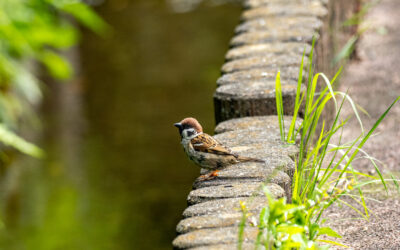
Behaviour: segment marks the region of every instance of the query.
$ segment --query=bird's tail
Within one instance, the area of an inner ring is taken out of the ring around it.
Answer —
[[[237,159],[241,162],[256,162],[265,163],[265,161],[261,159],[253,158],[249,157],[239,156]]]

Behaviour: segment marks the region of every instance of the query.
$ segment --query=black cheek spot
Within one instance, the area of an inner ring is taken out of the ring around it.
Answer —
[[[222,162],[221,161],[217,161],[217,168],[222,168],[223,166]]]

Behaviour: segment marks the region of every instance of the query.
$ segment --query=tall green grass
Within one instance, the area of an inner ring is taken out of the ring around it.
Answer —
[[[356,105],[347,93],[336,91],[334,86],[341,72],[340,68],[331,80],[322,73],[314,74],[313,64],[314,42],[308,59],[308,79],[306,83],[306,91],[302,91],[304,63],[304,52],[300,68],[293,115],[288,131],[285,129],[283,103],[280,76],[280,72],[277,73],[276,82],[276,103],[281,139],[288,144],[294,144],[298,141],[299,151],[298,157],[294,160],[296,167],[292,182],[292,204],[287,203],[285,198],[273,199],[265,187],[265,192],[269,205],[261,210],[260,214],[255,249],[259,249],[262,245],[266,249],[323,249],[329,246],[321,247],[319,243],[347,247],[340,243],[327,238],[321,239],[323,235],[335,238],[342,238],[339,234],[329,227],[324,226],[323,212],[334,204],[340,204],[348,206],[356,211],[359,215],[368,220],[370,212],[366,204],[367,197],[364,196],[363,187],[372,183],[380,182],[385,190],[389,191],[387,185],[377,165],[378,160],[368,155],[362,148],[391,109],[400,100],[398,96],[375,123],[369,131],[365,131]],[[343,142],[342,133],[348,119],[342,119],[341,112],[345,102],[349,102],[362,131],[357,138],[348,142]],[[355,169],[352,164],[360,153],[369,160],[376,170],[377,176],[368,175]],[[242,248],[244,230],[248,212],[245,205],[241,203],[243,215],[239,228],[239,240],[238,249]],[[330,122],[324,120],[324,115],[329,104],[334,106],[334,113]],[[398,181],[392,177],[393,184],[400,190]],[[301,110],[304,115],[302,119],[298,119]],[[361,205],[362,209],[358,209],[355,204]],[[322,81],[323,86],[317,86]],[[300,121],[300,126],[294,125]]]
[[[287,135],[283,125],[283,104],[279,72],[276,79],[276,103],[282,141],[289,143],[294,143],[296,138],[300,136],[299,154],[296,160],[296,167],[292,183],[292,200],[294,205],[304,207],[307,214],[306,218],[309,230],[307,234],[310,240],[317,240],[319,233],[312,232],[312,228],[320,225],[323,217],[323,212],[333,204],[340,203],[349,206],[366,219],[368,219],[369,214],[362,188],[366,183],[380,181],[387,192],[387,185],[376,163],[376,159],[368,155],[362,148],[388,113],[395,103],[399,101],[400,97],[397,97],[375,123],[369,131],[365,132],[356,106],[348,94],[334,90],[334,85],[340,74],[341,68],[330,81],[323,73],[312,74],[314,70],[312,64],[314,42],[309,58],[308,78],[306,91],[300,93],[303,71],[303,59],[300,69],[293,117]],[[348,100],[361,127],[361,134],[354,140],[346,143],[342,143],[342,132],[348,120],[342,120],[341,113],[343,105]],[[375,168],[377,176],[367,175],[353,168],[352,163],[359,153],[363,153]],[[332,124],[328,124],[322,115],[328,104],[334,106],[335,111]],[[298,118],[300,107],[304,107],[304,116],[299,129],[295,131],[295,123]],[[363,211],[359,211],[356,207],[342,199],[345,195],[352,198],[355,202],[362,205]],[[321,78],[324,85],[318,93],[317,85]],[[357,195],[348,195],[352,189],[356,190]],[[336,137],[340,141],[335,144],[331,141]],[[325,242],[331,244],[338,244],[333,241]],[[337,97],[341,97],[340,103]]]

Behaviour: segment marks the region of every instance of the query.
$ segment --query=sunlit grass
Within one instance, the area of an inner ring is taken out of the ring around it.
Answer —
[[[399,191],[399,181],[393,176],[389,178],[384,178],[378,167],[378,160],[368,154],[362,148],[391,109],[399,101],[400,96],[395,99],[374,124],[370,130],[365,131],[356,105],[347,93],[336,91],[334,85],[341,72],[340,68],[331,80],[321,72],[314,75],[312,63],[314,47],[314,41],[308,63],[308,78],[306,91],[301,93],[304,53],[299,73],[299,77],[292,121],[287,134],[285,132],[284,116],[282,94],[279,71],[276,78],[276,105],[282,142],[293,144],[299,136],[299,155],[295,160],[296,167],[292,183],[292,204],[288,204],[285,199],[276,200],[272,199],[266,190],[269,206],[263,209],[260,216],[259,229],[259,234],[256,241],[256,249],[262,245],[267,249],[309,248],[318,247],[317,242],[346,247],[340,243],[333,240],[319,239],[323,235],[335,238],[342,237],[331,228],[323,226],[324,222],[323,215],[324,211],[334,204],[346,205],[351,208],[363,218],[369,220],[370,212],[366,204],[366,199],[363,188],[370,185],[378,185],[388,194],[388,181]],[[362,131],[355,140],[343,142],[342,134],[348,120],[342,118],[341,112],[345,102],[349,103]],[[353,167],[353,162],[361,158],[368,159],[376,171],[376,176],[363,173]],[[329,105],[334,105],[334,116],[331,122],[324,120],[323,114]],[[295,124],[298,120],[299,110],[304,107],[304,115],[299,128],[295,130]],[[350,196],[350,201],[341,198]],[[241,223],[241,233],[245,224]],[[318,86],[321,81],[324,86]],[[358,205],[363,209],[357,209]]]
[[[324,201],[310,210],[307,216],[309,226],[322,224],[323,212],[334,203],[341,203],[350,207],[365,218],[369,219],[369,211],[366,204],[362,187],[368,183],[374,183],[379,182],[385,191],[388,191],[387,184],[380,171],[375,159],[367,154],[362,148],[393,106],[400,98],[396,98],[383,114],[379,118],[368,132],[365,132],[356,106],[348,94],[334,90],[334,84],[341,72],[341,68],[330,81],[323,73],[313,74],[312,61],[313,49],[309,58],[309,76],[306,93],[302,93],[305,97],[305,106],[304,116],[299,130],[296,132],[300,134],[299,156],[296,160],[296,169],[292,185],[292,200],[294,204],[303,205],[320,202],[322,196]],[[349,102],[355,116],[359,122],[362,133],[354,140],[346,143],[342,143],[342,132],[348,120],[341,117],[342,108],[345,101]],[[364,174],[354,169],[352,163],[360,153],[364,154],[364,158],[368,159],[374,167],[378,177]],[[333,101],[335,109],[335,115],[331,126],[321,116],[328,103]],[[339,199],[353,189],[357,192],[356,196],[351,196],[355,202],[362,205],[363,211],[358,210],[351,204]],[[317,83],[321,76],[325,87],[317,94]],[[295,109],[301,106],[300,98],[296,98]],[[284,137],[285,141],[293,143],[293,137]],[[333,138],[339,138],[338,146],[332,143]],[[314,240],[319,237],[309,234],[310,240]],[[294,112],[292,126],[297,116],[297,112]],[[283,120],[283,116],[278,113],[279,120]],[[342,101],[338,103],[337,97],[341,97]],[[393,183],[399,183],[393,178]],[[301,66],[299,76],[303,70]],[[277,82],[276,86],[281,87]],[[300,80],[298,88],[300,88]]]

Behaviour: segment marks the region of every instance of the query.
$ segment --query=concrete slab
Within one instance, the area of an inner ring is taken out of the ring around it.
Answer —
[[[323,24],[321,20],[314,16],[275,16],[271,17],[262,17],[248,20],[242,23],[236,27],[235,31],[236,33],[264,31],[286,29],[306,28],[308,29],[317,30],[321,28]]]
[[[255,92],[250,88],[258,86],[257,92],[263,92],[259,90],[262,88],[273,91],[275,88],[275,82],[278,71],[280,70],[281,74],[281,82],[282,86],[286,85],[293,86],[297,85],[293,83],[298,80],[299,72],[299,67],[293,66],[286,66],[279,69],[265,68],[257,68],[239,71],[225,74],[220,77],[217,81],[217,85],[219,86],[231,84],[240,84],[244,86],[237,85],[236,88],[241,87],[249,92]]]
[[[240,198],[229,198],[225,199],[213,200],[197,204],[190,206],[184,210],[183,214],[184,218],[189,217],[205,215],[218,214],[233,213],[241,211],[239,202],[241,201],[246,203],[246,206],[249,212],[258,212],[269,203],[265,197],[242,197]]]
[[[184,234],[178,236],[173,242],[173,246],[178,249],[183,249],[187,248],[213,245],[226,244],[233,244],[237,243],[238,239],[238,227],[230,227],[226,228],[204,229],[194,231]],[[253,227],[246,227],[243,236],[246,243],[250,242],[254,242],[257,236],[258,229]]]
[[[306,43],[296,42],[280,43],[282,42],[272,42],[274,43],[255,44],[242,46],[233,48],[228,51],[225,57],[227,61],[235,59],[256,56],[269,56],[279,54],[285,54],[289,53],[298,54],[302,55],[304,51],[307,56],[311,50],[311,45]]]
[[[312,16],[321,17],[326,16],[328,12],[321,2],[317,1],[314,1],[307,4],[297,3],[279,3],[264,5],[246,10],[242,13],[241,20],[244,21],[261,17],[278,16]]]
[[[233,37],[230,42],[230,46],[235,47],[246,45],[256,44],[260,44],[279,41],[284,43],[287,42],[302,42],[311,43],[313,38],[314,37],[318,38],[320,36],[316,33],[315,29],[304,27],[300,27],[302,28],[284,29],[265,31],[259,30],[259,31],[240,33]]]
[[[229,61],[222,66],[221,71],[223,74],[238,71],[248,70],[258,68],[263,69],[272,68],[276,69],[277,68],[283,68],[287,67],[292,66],[299,68],[301,64],[302,56],[298,54],[288,54],[272,55],[274,54],[266,56],[257,56],[240,59]],[[303,61],[307,62],[307,57],[305,57]],[[306,63],[304,67],[306,68]]]
[[[233,183],[224,185],[205,187],[194,190],[190,192],[188,198],[187,197],[188,204],[196,204],[212,200],[230,198],[248,197],[255,196],[265,196],[263,189],[264,185],[274,197],[279,198],[284,196],[285,192],[282,187],[276,184],[272,183],[265,184],[258,182],[254,182],[252,183]]]

